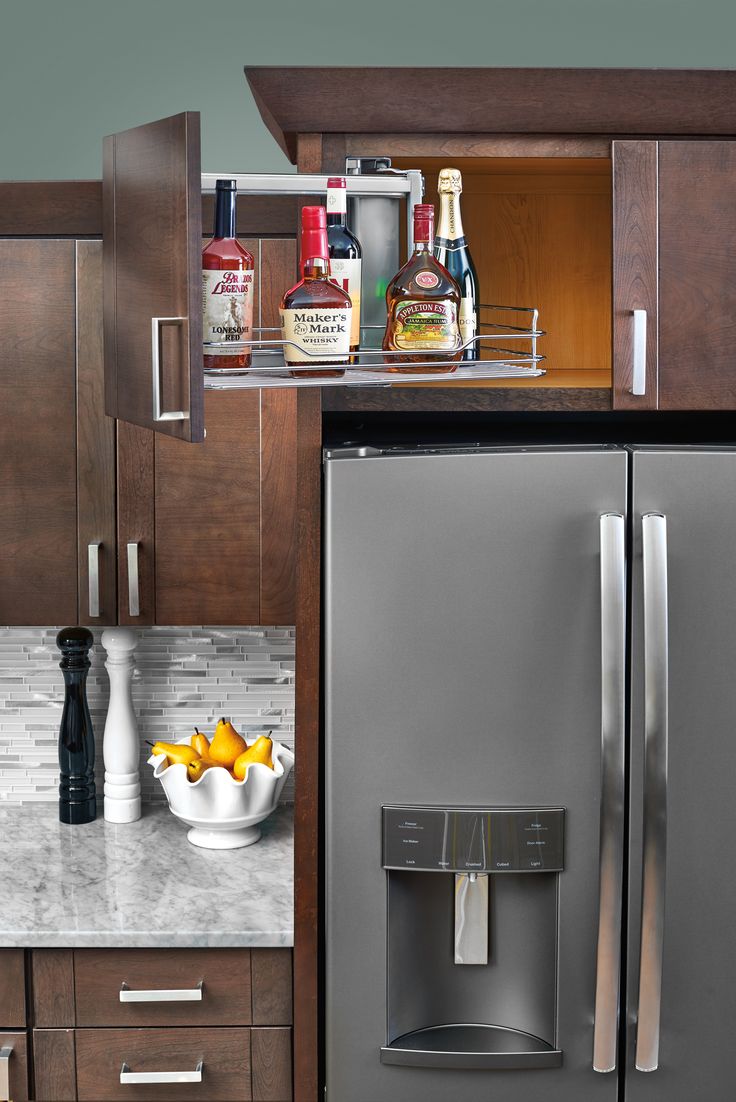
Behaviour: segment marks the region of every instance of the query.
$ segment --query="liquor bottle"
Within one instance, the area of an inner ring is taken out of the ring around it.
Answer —
[[[302,207],[301,256],[302,279],[283,296],[280,305],[282,335],[285,342],[284,355],[287,365],[300,368],[289,373],[296,378],[343,376],[345,364],[349,363],[352,316],[352,306],[349,294],[331,280],[325,208],[321,206]],[[300,366],[305,364],[326,365],[343,365],[329,370],[310,371]]]
[[[352,305],[351,350],[356,351],[360,345],[360,319],[362,252],[360,242],[347,226],[347,207],[346,180],[342,177],[330,177],[327,182],[327,233],[332,280],[350,295]]]
[[[414,244],[413,254],[390,283],[386,291],[387,323],[383,344],[383,350],[397,350],[411,354],[391,358],[387,363],[409,364],[413,361],[457,360],[462,342],[458,322],[461,295],[459,287],[445,267],[433,256],[432,247],[434,232],[434,207],[430,204],[418,204],[413,210]],[[447,372],[457,370],[453,363],[446,363],[439,367],[395,367],[396,371]]]
[[[444,168],[439,172],[438,187],[440,203],[439,220],[434,245],[434,255],[447,269],[460,287],[462,296],[460,305],[459,324],[463,345],[475,337],[478,332],[478,316],[479,296],[477,275],[464,233],[460,207],[460,195],[462,191],[462,175],[456,168]],[[463,350],[462,359],[471,361],[479,358],[479,348],[475,343]]]
[[[252,340],[254,275],[254,257],[236,240],[236,181],[223,179],[216,182],[216,199],[214,236],[204,249],[202,255],[203,313],[203,338],[205,342],[231,342]],[[223,348],[209,348],[205,344],[204,365],[206,369],[230,370],[250,367],[252,358],[250,350],[241,348],[230,352]]]
[[[59,818],[62,823],[79,825],[92,822],[96,819],[95,754],[95,741],[86,693],[87,674],[90,667],[89,652],[93,643],[92,633],[86,628],[74,626],[62,629],[57,635],[56,643],[62,654],[60,664],[65,684],[65,696],[60,725],[58,752],[60,769],[59,800]]]

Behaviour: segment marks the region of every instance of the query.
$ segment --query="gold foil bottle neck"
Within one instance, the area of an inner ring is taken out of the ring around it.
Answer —
[[[461,173],[457,168],[447,167],[440,170],[438,178],[438,192],[440,195],[445,194],[452,194],[459,195],[462,191],[462,177]]]

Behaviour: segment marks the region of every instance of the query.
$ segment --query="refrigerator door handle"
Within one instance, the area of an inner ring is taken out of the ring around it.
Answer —
[[[643,864],[638,1020],[635,1065],[638,1071],[651,1072],[658,1068],[659,1052],[666,867],[668,723],[668,616],[667,535],[666,516],[650,512],[642,516],[645,698]]]
[[[620,991],[620,983],[624,822],[625,675],[626,613],[625,519],[622,514],[611,513],[600,516],[601,653],[601,785],[599,871],[599,911],[593,1052],[593,1071],[612,1072],[616,1069]]]

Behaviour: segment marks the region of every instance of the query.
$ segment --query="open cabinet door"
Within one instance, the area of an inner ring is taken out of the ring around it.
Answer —
[[[105,377],[106,412],[111,416],[185,441],[198,442],[204,438],[204,382],[203,378],[200,257],[202,244],[200,114],[188,112],[105,137],[103,163],[103,221]]]

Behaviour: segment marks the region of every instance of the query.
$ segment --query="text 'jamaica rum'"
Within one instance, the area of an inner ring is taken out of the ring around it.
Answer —
[[[417,204],[413,212],[414,249],[410,258],[390,283],[386,293],[387,323],[383,344],[383,350],[403,353],[385,362],[397,364],[395,371],[426,373],[455,371],[455,362],[462,344],[459,327],[460,291],[457,284],[444,266],[431,253],[434,234],[434,207],[430,204]],[[403,366],[417,362],[446,361],[440,366]]]

